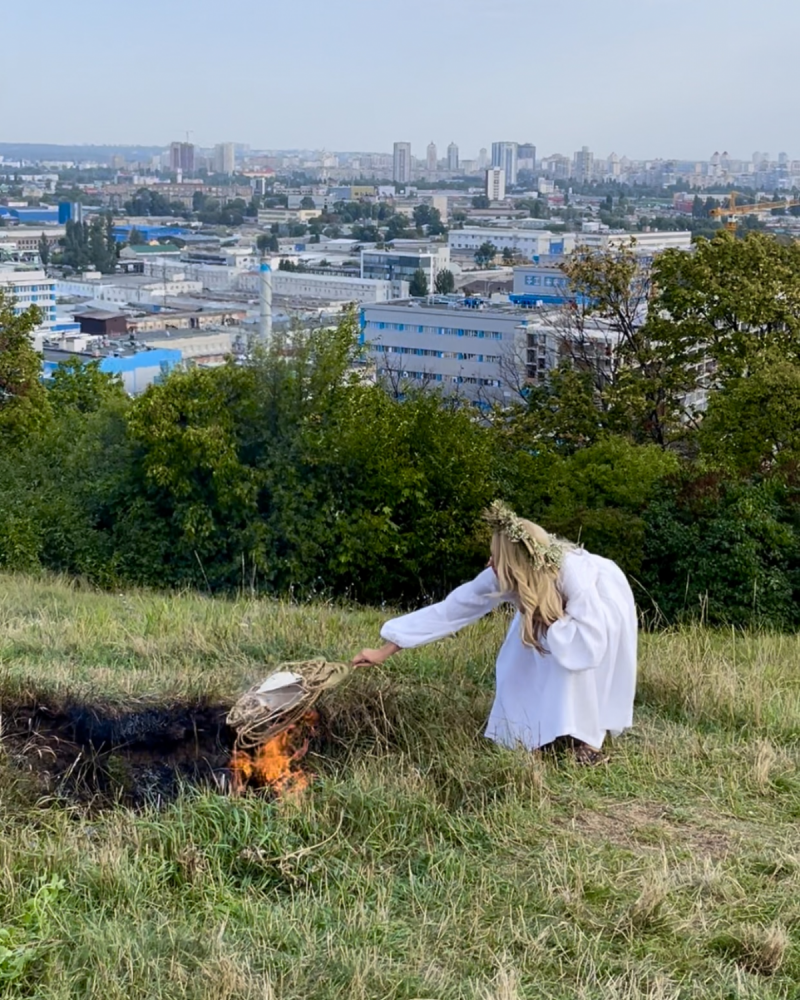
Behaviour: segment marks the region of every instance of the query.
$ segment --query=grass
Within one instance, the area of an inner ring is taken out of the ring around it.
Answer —
[[[479,735],[491,701],[493,661],[506,621],[497,614],[448,641],[397,657],[383,670],[359,674],[336,694],[330,710],[349,739],[346,754],[309,761],[318,778],[302,799],[272,803],[191,790],[164,809],[134,812],[119,807],[91,814],[77,806],[41,799],[26,774],[0,760],[0,996],[50,1000],[329,1000],[528,1000],[723,998],[766,1000],[800,997],[800,781],[797,756],[800,731],[800,638],[691,630],[643,637],[636,727],[617,742],[608,768],[582,769],[496,748]],[[5,706],[23,697],[102,699],[119,706],[137,699],[233,699],[275,661],[318,655],[339,659],[376,640],[381,612],[328,607],[141,594],[101,595],[58,580],[0,577],[0,697]]]

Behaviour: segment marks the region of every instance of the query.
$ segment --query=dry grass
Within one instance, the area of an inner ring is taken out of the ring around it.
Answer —
[[[800,977],[800,888],[798,742],[800,682],[798,637],[688,631],[644,637],[637,727],[616,743],[610,767],[586,770],[496,749],[479,735],[491,697],[493,658],[506,622],[498,615],[447,642],[396,658],[385,670],[356,675],[328,706],[344,742],[335,758],[312,760],[318,780],[300,801],[276,803],[189,791],[166,810],[135,813],[119,808],[97,815],[38,801],[25,777],[0,761],[0,994],[44,1000],[308,1000],[415,1000],[646,1000],[792,1000]],[[376,639],[380,612],[248,601],[217,602],[196,596],[101,595],[58,581],[0,577],[0,696],[6,703],[27,692],[42,697],[77,696],[119,704],[135,698],[234,697],[276,661],[319,655],[338,660]]]

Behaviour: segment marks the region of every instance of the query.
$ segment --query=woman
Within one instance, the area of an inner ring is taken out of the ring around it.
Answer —
[[[622,571],[612,562],[548,534],[536,524],[518,517],[498,500],[484,515],[493,529],[490,564],[478,577],[453,591],[444,601],[386,622],[380,633],[386,644],[381,649],[364,649],[352,662],[357,666],[381,663],[404,648],[414,648],[449,635],[487,614],[504,601],[518,608],[497,658],[495,699],[485,736],[506,747],[521,745],[531,750],[549,746],[569,746],[580,763],[604,762],[601,749],[607,734],[617,735],[631,725],[636,680],[637,620],[632,592]]]

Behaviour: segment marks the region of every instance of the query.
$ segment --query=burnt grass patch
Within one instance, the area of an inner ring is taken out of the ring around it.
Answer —
[[[225,721],[231,705],[204,701],[163,703],[138,701],[125,705],[28,695],[0,702],[0,753],[6,766],[29,776],[39,796],[100,808],[118,803],[131,807],[165,804],[175,799],[184,787],[193,786],[229,794],[236,785],[230,768],[236,733]],[[319,706],[319,718],[308,735],[308,755],[302,766],[311,773],[346,768],[351,754],[376,749],[387,750],[401,744],[398,707],[375,691],[365,698],[363,691],[354,704]]]
[[[199,702],[188,704],[136,704],[126,708],[70,700],[56,705],[45,700],[34,699],[2,704],[2,750],[7,762],[20,771],[30,773],[42,794],[95,806],[119,803],[135,807],[172,800],[186,784],[226,790],[229,780],[228,770],[235,734],[224,722],[229,706]]]

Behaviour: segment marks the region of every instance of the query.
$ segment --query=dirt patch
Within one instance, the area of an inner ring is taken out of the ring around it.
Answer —
[[[37,701],[2,707],[2,748],[12,766],[30,773],[44,794],[91,803],[121,802],[130,805],[167,801],[175,797],[184,783],[197,784],[224,790],[229,780],[228,768],[235,736],[225,723],[227,706],[202,703],[162,705],[139,704],[126,711],[84,703],[67,703],[55,707]]]
[[[670,818],[671,809],[660,803],[635,801],[614,804],[602,812],[587,812],[576,814],[570,822],[570,826],[598,842],[604,841],[637,852],[644,852],[671,847],[690,851],[694,857],[720,860],[736,849],[737,839],[730,830],[717,829],[711,826],[677,822]]]

